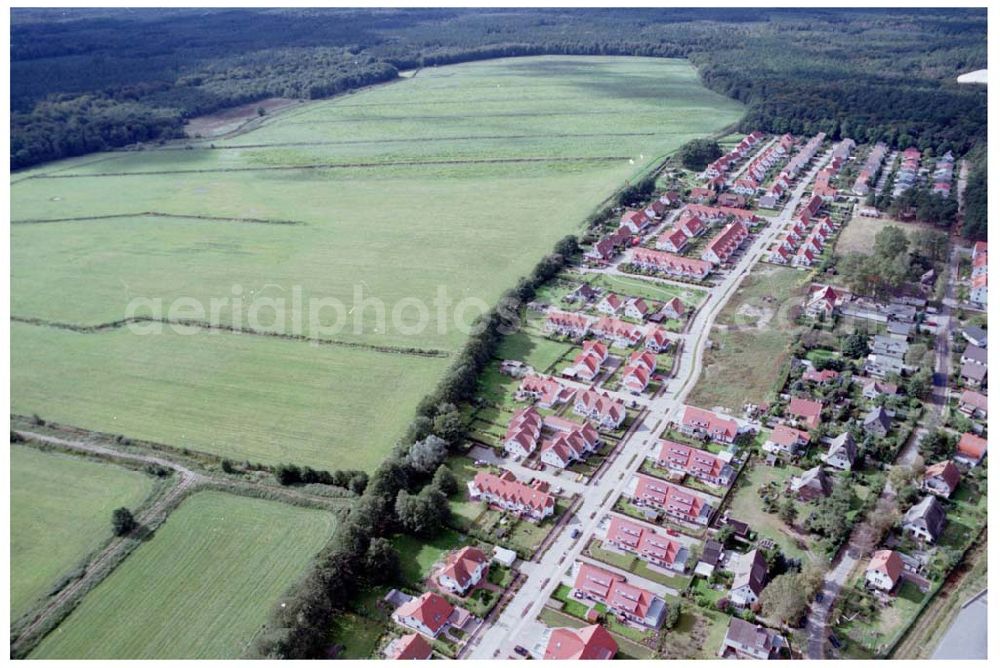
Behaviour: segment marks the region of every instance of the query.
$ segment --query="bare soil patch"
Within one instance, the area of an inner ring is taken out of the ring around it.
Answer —
[[[247,123],[259,117],[258,109],[263,108],[266,114],[294,105],[298,100],[284,98],[270,98],[260,101],[226,109],[210,114],[191,119],[185,127],[186,136],[193,137],[211,138],[221,136],[239,129]]]

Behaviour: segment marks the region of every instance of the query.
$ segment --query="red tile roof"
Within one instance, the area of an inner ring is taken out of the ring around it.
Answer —
[[[692,406],[685,406],[682,418],[682,424],[689,427],[707,431],[712,434],[720,433],[729,438],[734,438],[738,433],[738,423],[734,420],[721,417],[710,411]]]
[[[727,463],[709,452],[669,440],[662,440],[657,460],[687,471],[692,474],[710,477],[718,477]]]
[[[400,606],[395,612],[399,617],[408,618],[414,618],[436,634],[439,630],[445,626],[455,608],[443,597],[433,592],[426,592],[420,596],[415,598]]]
[[[594,624],[580,629],[562,628],[552,629],[544,655],[544,660],[603,660],[612,659],[618,651],[618,646],[613,637],[608,631],[598,624]]]
[[[956,465],[951,460],[945,460],[926,468],[924,475],[924,481],[928,480],[938,478],[948,485],[950,492],[954,492],[961,480],[961,473]]]
[[[420,634],[412,633],[401,637],[393,641],[387,649],[387,658],[395,660],[426,660],[431,658],[432,652],[432,647]]]
[[[705,503],[702,499],[662,480],[641,474],[636,474],[637,480],[634,497],[661,507],[673,513],[688,516],[691,521],[696,521],[700,516]]]
[[[893,583],[897,581],[904,569],[903,561],[897,552],[890,550],[879,550],[873,554],[867,569],[869,571],[879,571],[886,574]]]
[[[822,403],[806,399],[798,398],[792,398],[788,408],[788,413],[792,415],[803,419],[806,424],[813,428],[819,425],[821,420]]]
[[[474,547],[466,546],[451,556],[447,561],[445,567],[441,570],[440,575],[449,577],[459,584],[463,589],[471,583],[472,574],[480,565],[487,563],[488,559],[482,551]]]
[[[957,454],[978,462],[985,456],[987,449],[987,440],[969,432],[965,432],[961,437],[957,446]]]
[[[498,475],[484,471],[478,472],[473,480],[474,486],[481,491],[503,498],[510,503],[540,511],[555,505],[555,498],[547,493],[549,485],[539,482],[529,485],[518,481],[512,472],[504,470],[502,474]]]

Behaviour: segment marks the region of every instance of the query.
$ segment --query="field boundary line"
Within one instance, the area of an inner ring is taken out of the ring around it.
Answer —
[[[435,166],[490,164],[561,163],[580,162],[605,162],[629,160],[629,156],[567,156],[559,157],[489,158],[375,162],[343,163],[313,163],[298,165],[279,165],[252,167],[237,167],[210,169],[157,170],[128,172],[101,172],[89,174],[42,174],[29,176],[24,179],[62,179],[85,178],[126,177],[157,175],[225,173],[238,173],[270,171],[319,170]]]
[[[179,214],[155,211],[145,211],[141,212],[58,218],[43,218],[12,220],[10,225],[17,225],[95,221],[134,218],[168,218],[186,220],[200,220],[212,222],[228,222],[248,224],[258,224],[287,225],[291,226],[308,224],[302,221],[298,221],[279,219],[268,219],[241,217],[233,217],[213,216],[194,214]]]
[[[41,318],[11,315],[10,321],[34,326],[47,327],[84,334],[97,333],[119,329],[135,324],[161,324],[173,326],[201,328],[215,332],[275,338],[290,341],[314,344],[318,346],[338,346],[358,349],[387,354],[396,354],[432,358],[449,358],[452,353],[446,350],[376,345],[335,339],[321,339],[307,336],[265,331],[211,323],[205,320],[157,318],[140,316],[91,325],[46,320]]]

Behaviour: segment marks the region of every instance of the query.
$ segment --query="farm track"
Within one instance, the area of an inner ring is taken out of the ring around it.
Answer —
[[[348,505],[350,499],[314,495],[296,490],[214,478],[166,458],[148,454],[125,452],[87,440],[71,440],[31,431],[11,429],[26,440],[134,463],[158,465],[172,470],[179,475],[179,482],[152,505],[135,517],[139,525],[157,527],[165,520],[170,512],[187,494],[199,488],[218,489],[232,493],[246,493],[264,487],[274,495],[292,501],[318,502],[325,505]],[[55,615],[60,613],[65,605],[75,605],[74,597],[82,591],[84,595],[112,572],[119,561],[128,557],[122,551],[128,549],[127,538],[115,538],[88,563],[82,576],[67,585],[35,612],[30,623],[19,631],[11,646],[12,653],[31,651],[40,639],[33,636]]]
[[[682,134],[680,133],[629,132],[615,133],[568,133],[546,134],[496,135],[438,137],[418,137],[387,139],[352,140],[301,142],[283,142],[252,144],[242,144],[219,146],[175,146],[151,148],[143,152],[203,150],[215,151],[222,150],[291,147],[304,146],[328,146],[378,144],[420,143],[429,142],[460,141],[523,139],[626,137],[656,136],[666,134]],[[119,153],[129,152],[123,150]]]
[[[345,163],[316,163],[297,165],[283,165],[260,167],[241,167],[205,169],[159,170],[127,172],[108,172],[88,174],[42,174],[31,176],[24,179],[61,179],[117,177],[184,174],[237,173],[269,171],[283,171],[374,168],[422,166],[437,166],[483,164],[559,163],[580,162],[607,162],[628,160],[629,156],[568,156],[564,157],[487,158],[473,159],[430,160]]]
[[[212,222],[228,222],[246,224],[295,225],[306,225],[306,223],[299,221],[276,219],[266,219],[210,216],[190,214],[178,214],[150,211],[142,212],[59,218],[11,220],[12,225],[42,224],[51,223],[80,222],[150,217],[155,218],[186,220],[196,220]]]
[[[134,324],[161,324],[173,326],[202,328],[207,330],[234,334],[275,338],[318,345],[339,346],[375,352],[433,358],[449,358],[452,353],[446,350],[384,346],[332,339],[323,339],[300,335],[277,333],[211,323],[206,321],[187,319],[175,319],[144,317],[136,317],[92,325],[51,321],[44,319],[11,315],[10,321],[34,326],[47,327],[84,334],[97,333],[119,329]]]

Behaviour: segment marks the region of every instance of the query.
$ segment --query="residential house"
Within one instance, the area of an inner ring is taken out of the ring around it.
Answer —
[[[670,230],[660,235],[656,240],[655,247],[658,250],[667,251],[677,253],[681,252],[688,243],[689,237],[680,227],[675,227]]]
[[[838,372],[831,369],[825,369],[821,371],[818,371],[814,368],[809,368],[802,374],[802,381],[820,384],[826,384],[838,378],[839,376]]]
[[[645,343],[646,349],[657,354],[670,349],[673,344],[673,340],[664,328],[652,326],[647,331]]]
[[[934,496],[928,495],[917,504],[913,506],[907,511],[902,520],[902,529],[915,539],[925,542],[933,543],[937,541],[944,529],[946,522],[946,513]]]
[[[866,433],[871,434],[879,438],[883,438],[887,436],[891,429],[892,425],[892,419],[882,406],[876,406],[867,413],[863,420],[863,428]]]
[[[636,351],[630,355],[629,359],[623,371],[622,384],[631,393],[638,394],[646,389],[656,368],[656,356],[650,352]]]
[[[391,660],[427,660],[431,659],[432,653],[432,647],[419,633],[413,633],[396,638],[387,645],[384,651],[385,658]]]
[[[832,479],[821,466],[817,466],[804,472],[801,476],[793,477],[790,482],[790,490],[799,500],[807,502],[820,498],[829,496],[832,490]]]
[[[536,375],[527,375],[522,380],[518,390],[515,394],[515,399],[522,401],[528,400],[535,401],[541,408],[551,408],[570,401],[575,396],[575,390],[564,386],[552,377]]]
[[[956,465],[951,460],[945,460],[929,466],[925,469],[921,486],[923,490],[943,498],[949,498],[961,481],[961,473]]]
[[[814,285],[811,289],[806,301],[805,309],[805,313],[812,317],[818,317],[823,316],[828,318],[834,315],[837,310],[841,307],[850,294],[845,291],[840,290],[828,285]]]
[[[623,307],[623,301],[619,296],[614,293],[608,293],[597,305],[596,310],[607,315],[615,315]]]
[[[644,299],[637,297],[633,297],[626,301],[624,312],[624,316],[641,321],[645,319],[652,309]]]
[[[643,211],[626,211],[622,216],[620,222],[620,226],[628,229],[633,234],[638,234],[647,228],[652,222]]]
[[[574,291],[563,297],[563,301],[569,303],[580,303],[585,304],[591,302],[599,295],[599,291],[587,283],[581,283]]]
[[[638,344],[643,337],[643,331],[637,326],[619,319],[605,316],[596,322],[591,328],[592,334],[616,347],[623,348],[629,348]]]
[[[541,416],[533,407],[529,406],[515,412],[510,420],[503,443],[504,450],[512,456],[524,458],[530,456],[536,448],[541,433],[542,421]]]
[[[905,363],[903,358],[894,356],[872,353],[867,356],[864,366],[864,371],[873,376],[880,378],[884,378],[891,374],[904,375],[909,369]]]
[[[630,494],[633,504],[660,512],[679,520],[702,526],[708,525],[715,509],[702,498],[657,478],[637,473],[634,480],[634,491]]]
[[[845,432],[831,440],[827,453],[821,457],[827,465],[840,470],[846,471],[850,471],[853,467],[857,454],[857,447],[854,439],[850,432]]]
[[[592,319],[583,315],[554,310],[550,310],[547,316],[546,323],[544,329],[547,334],[554,334],[560,336],[566,336],[575,339],[580,339],[586,336],[589,332],[593,323]]]
[[[594,340],[588,340],[584,342],[582,352],[574,357],[573,364],[562,372],[564,376],[590,382],[599,375],[602,365],[606,361],[608,354],[607,346],[602,342]]]
[[[715,571],[723,555],[724,549],[722,544],[713,540],[706,540],[701,555],[695,569],[695,573],[709,579]]]
[[[660,468],[691,476],[707,484],[715,486],[728,487],[732,482],[736,472],[728,462],[709,452],[669,440],[662,440],[655,461]]]
[[[718,442],[729,444],[733,443],[740,432],[739,424],[735,420],[721,417],[710,411],[692,406],[685,406],[679,426],[680,431],[687,435],[701,438],[706,437]]]
[[[892,591],[902,576],[904,569],[903,561],[898,552],[888,549],[883,549],[873,553],[865,572],[865,579],[866,585],[872,588],[886,592]]]
[[[986,419],[988,414],[988,400],[986,396],[978,392],[970,390],[963,390],[959,400],[959,411],[968,417],[979,419]]]
[[[632,249],[630,260],[631,264],[641,270],[671,276],[700,280],[704,279],[712,270],[713,266],[711,262],[685,257],[662,251],[651,250],[639,247]]]
[[[873,400],[881,396],[893,396],[897,394],[898,390],[898,386],[893,383],[885,382],[875,378],[867,378],[863,380],[863,389],[862,393],[864,397]]]
[[[434,592],[426,592],[420,596],[412,598],[397,608],[392,615],[393,620],[400,625],[410,628],[429,638],[436,638],[451,622],[452,617],[457,609],[453,606],[442,596]]]
[[[588,563],[578,563],[573,592],[585,598],[604,605],[618,617],[631,622],[652,628],[657,628],[662,625],[666,608],[663,600],[647,590],[629,584],[623,576]]]
[[[734,657],[738,659],[761,660],[775,659],[779,658],[780,652],[785,645],[783,637],[777,632],[760,625],[749,622],[737,617],[731,617],[726,634],[719,652],[721,658]]]
[[[959,439],[954,457],[955,461],[973,467],[981,463],[987,452],[987,439],[981,437],[969,432],[965,432]]]
[[[676,224],[677,229],[680,229],[689,239],[698,237],[706,232],[707,228],[703,221],[698,216],[688,212],[688,215],[682,215]]]
[[[612,430],[620,427],[626,416],[626,409],[624,404],[619,400],[612,397],[606,393],[602,393],[591,389],[577,392],[574,404],[574,413],[578,414],[598,423],[601,428]]]
[[[556,433],[554,437],[545,439],[541,446],[540,460],[544,463],[559,468],[566,468],[574,462],[583,460],[599,448],[601,443],[599,435],[596,429],[588,423],[581,424],[565,418],[554,416],[545,417],[544,426]]]
[[[682,319],[685,315],[687,310],[685,304],[677,297],[673,297],[666,302],[660,311],[666,318],[678,320]]]
[[[549,485],[543,481],[535,481],[530,484],[521,483],[510,471],[504,470],[499,475],[486,471],[480,471],[467,483],[471,500],[482,500],[493,506],[517,513],[531,521],[539,521],[552,515],[555,509],[555,497],[548,493]]]
[[[636,555],[646,562],[663,569],[681,573],[685,571],[688,554],[688,548],[681,543],[657,532],[651,528],[618,516],[612,516],[606,533],[605,542],[608,546]]]
[[[965,348],[961,355],[961,364],[976,364],[982,366],[988,366],[988,355],[986,349],[975,345],[970,345]]]
[[[602,626],[597,623],[583,628],[555,628],[547,629],[542,639],[545,646],[543,660],[609,660],[614,658],[618,651],[618,646],[612,635]]]
[[[760,595],[766,584],[768,576],[768,569],[766,560],[761,550],[755,549],[745,554],[732,557],[734,563],[732,568],[734,576],[729,596],[731,605],[740,609],[749,607],[757,603]]]
[[[988,276],[984,274],[979,276],[974,277],[971,282],[969,296],[969,300],[974,304],[985,309],[988,303]]]
[[[908,344],[893,337],[882,335],[878,335],[871,338],[869,342],[870,351],[875,354],[888,356],[902,359],[905,355],[908,349]]]
[[[489,559],[480,549],[470,546],[466,546],[455,552],[447,558],[443,568],[438,573],[436,579],[440,586],[456,594],[463,596],[471,589],[480,583],[488,570],[489,566]]]
[[[820,425],[821,421],[821,415],[823,407],[822,403],[808,399],[793,397],[790,401],[787,411],[788,414],[796,418],[800,421],[810,430],[814,429]]]
[[[716,264],[724,264],[749,236],[749,232],[741,221],[735,221],[728,225],[708,243],[701,256],[702,260]]]
[[[986,387],[988,374],[987,367],[982,365],[971,362],[968,362],[962,365],[960,372],[960,376],[963,382],[967,386],[976,389],[982,389]]]
[[[779,424],[772,431],[762,447],[765,452],[776,454],[782,453],[791,456],[797,456],[809,443],[810,437],[808,432],[781,424]]]
[[[653,220],[660,220],[668,207],[666,204],[658,199],[653,199],[646,207],[643,211],[647,218]]]

